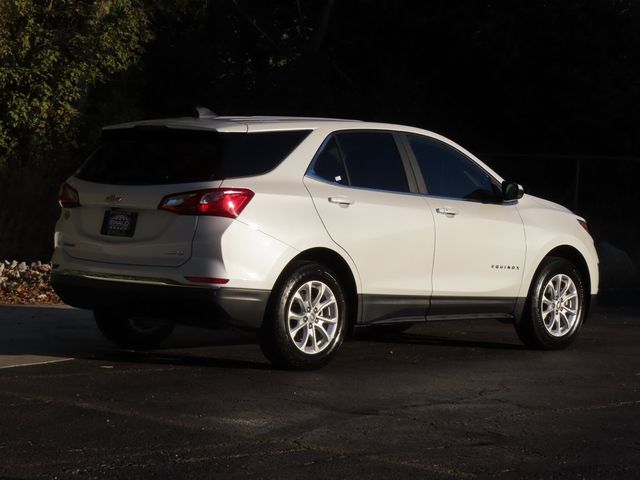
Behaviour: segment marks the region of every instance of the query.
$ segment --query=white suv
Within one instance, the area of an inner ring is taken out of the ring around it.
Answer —
[[[414,323],[434,320],[495,318],[512,320],[522,341],[532,348],[553,349],[565,347],[575,338],[598,291],[598,258],[584,220],[559,205],[525,194],[518,184],[506,181],[463,148],[435,133],[405,126],[332,119],[269,117],[199,117],[135,122],[104,128],[100,145],[79,170],[60,188],[61,216],[56,228],[52,283],[64,302],[94,311],[98,326],[109,339],[127,347],[151,347],[166,338],[176,322],[212,326],[224,323],[258,331],[264,353],[275,364],[291,368],[315,368],[327,362],[338,349],[347,331],[367,325],[398,332]]]

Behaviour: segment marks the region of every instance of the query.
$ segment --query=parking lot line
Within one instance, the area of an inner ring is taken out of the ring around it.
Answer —
[[[29,356],[0,356],[0,369],[4,369],[22,367],[30,366],[64,362],[74,360],[74,358],[51,358],[43,359],[43,357]],[[7,364],[7,362],[15,362],[18,361],[18,363],[11,363]]]

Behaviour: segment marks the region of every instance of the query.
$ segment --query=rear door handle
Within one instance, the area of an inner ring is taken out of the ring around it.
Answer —
[[[458,214],[459,212],[458,210],[450,207],[440,207],[436,208],[436,213],[437,213],[449,216],[454,216]]]
[[[341,206],[342,207],[347,207],[355,202],[349,198],[345,196],[335,196],[333,197],[328,197],[328,201],[331,203],[337,204]]]

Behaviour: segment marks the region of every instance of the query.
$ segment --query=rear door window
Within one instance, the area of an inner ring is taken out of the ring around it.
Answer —
[[[310,130],[245,133],[230,133],[164,129],[134,129],[108,130],[103,132],[102,142],[76,173],[77,178],[92,182],[117,185],[144,185],[190,183],[260,175],[273,170],[308,136]]]
[[[332,136],[324,145],[317,157],[311,171],[313,175],[328,181],[348,185],[348,179],[341,154],[336,141],[335,136]]]
[[[394,138],[391,132],[358,131],[334,134],[324,146],[317,157],[311,172],[315,175],[329,181],[357,187],[396,192],[409,192],[409,187],[404,166]]]

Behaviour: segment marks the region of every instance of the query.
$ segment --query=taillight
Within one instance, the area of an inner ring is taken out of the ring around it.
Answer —
[[[75,189],[65,182],[61,186],[59,190],[59,205],[63,208],[75,208],[80,206],[79,195],[76,189]]]
[[[217,216],[231,218],[237,218],[254,195],[253,191],[246,189],[224,188],[218,189],[211,189],[173,194],[163,198],[158,207],[159,209],[168,211],[182,215],[196,215]]]

